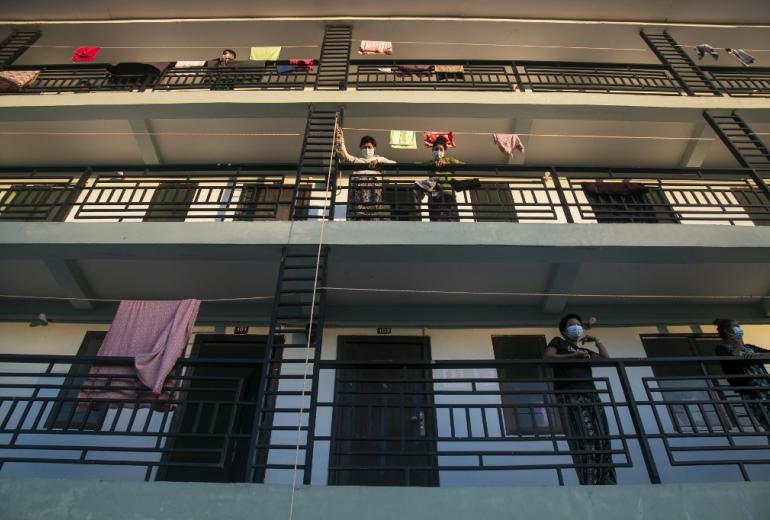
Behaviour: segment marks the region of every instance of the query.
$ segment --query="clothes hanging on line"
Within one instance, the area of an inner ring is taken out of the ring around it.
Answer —
[[[726,52],[736,57],[741,63],[743,65],[747,67],[754,63],[755,59],[753,56],[741,49],[737,49],[725,48]]]
[[[513,158],[516,150],[524,152],[525,148],[518,135],[516,134],[510,134],[497,133],[493,134],[493,141],[500,151]]]
[[[399,74],[404,75],[419,75],[432,74],[433,70],[433,66],[425,64],[404,64],[398,66],[396,70]]]
[[[77,48],[74,52],[72,56],[71,61],[75,63],[88,62],[93,62],[96,56],[100,52],[100,47],[84,47],[86,46]]]
[[[276,68],[276,72],[279,74],[287,74],[295,71],[295,67],[292,65],[277,65]]]
[[[295,67],[295,70],[303,72],[305,71],[312,72],[314,71],[314,59],[290,59],[289,63]]]
[[[169,376],[177,361],[184,353],[200,307],[200,300],[190,299],[178,301],[145,301],[127,300],[121,301],[108,333],[96,356],[131,357],[135,360],[132,366],[106,365],[94,364],[78,397],[82,401],[77,408],[81,410],[91,408],[95,403],[94,399],[104,400],[115,399],[131,401],[109,403],[114,407],[150,407],[174,397],[163,390],[165,386],[176,386]]]
[[[426,148],[432,148],[433,145],[437,138],[442,137],[447,140],[447,148],[452,148],[456,147],[454,139],[454,134],[451,130],[450,132],[423,132],[423,143]]]
[[[435,65],[433,70],[437,73],[450,73],[459,74],[464,73],[464,65]]]
[[[380,41],[362,40],[359,48],[358,53],[362,55],[374,55],[376,54],[393,55],[393,44],[389,41]]]
[[[39,71],[0,71],[0,90],[11,91],[16,91],[20,90],[35,80],[39,76]]]
[[[416,132],[407,130],[390,130],[389,143],[391,148],[400,149],[417,149]]]
[[[264,46],[262,47],[251,47],[249,60],[254,61],[278,61],[282,48],[279,46]]]
[[[719,58],[719,53],[709,44],[700,44],[695,46],[695,51],[697,55],[698,60],[702,60],[706,54],[708,54],[717,61]]]
[[[189,60],[185,61],[177,61],[174,66],[174,68],[187,68],[202,67],[206,65],[206,61],[204,60],[192,61]]]

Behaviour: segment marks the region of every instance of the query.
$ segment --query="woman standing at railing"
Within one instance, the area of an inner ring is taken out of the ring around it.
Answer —
[[[560,364],[554,367],[556,398],[562,411],[562,419],[580,484],[585,485],[616,484],[616,476],[612,461],[608,424],[601,400],[594,385],[592,371],[588,364]],[[545,359],[576,359],[609,358],[608,352],[600,340],[594,336],[584,335],[583,322],[578,314],[568,314],[560,320],[559,327],[562,337],[554,337],[545,349]],[[584,343],[594,343],[598,351],[593,351],[583,347]]]
[[[380,172],[376,171],[377,165],[381,163],[391,164],[396,162],[376,154],[376,140],[370,136],[363,136],[360,142],[361,157],[352,156],[347,152],[344,141],[343,129],[337,128],[336,133],[335,150],[340,160],[345,163],[366,164],[370,169],[357,170],[350,178],[350,195],[348,207],[348,220],[387,220],[382,204],[382,182]]]
[[[728,381],[731,386],[738,387],[737,391],[745,401],[744,405],[754,421],[766,431],[770,432],[770,377],[763,363],[770,361],[770,351],[753,345],[745,344],[743,340],[743,330],[736,320],[728,319],[718,319],[713,322],[717,327],[717,331],[723,342],[715,348],[715,355],[729,357],[734,359],[721,362],[723,372],[727,375],[736,375],[749,377],[732,378],[728,377]]]
[[[450,172],[444,172],[425,179],[419,179],[415,181],[414,195],[416,209],[420,206],[422,200],[427,193],[429,216],[431,221],[460,221],[455,191],[453,185],[454,179]],[[448,143],[445,137],[437,137],[432,146],[432,159],[423,163],[438,168],[443,168],[447,166],[463,164],[463,162],[455,158],[446,155]]]

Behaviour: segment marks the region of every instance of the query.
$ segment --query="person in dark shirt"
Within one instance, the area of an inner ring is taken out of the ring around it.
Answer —
[[[225,70],[234,66],[237,55],[232,49],[224,49],[219,57],[213,59],[207,60],[206,65],[208,71],[206,79],[212,90],[232,90],[235,85],[235,77],[234,72],[228,72]]]
[[[616,476],[612,461],[608,424],[601,400],[592,379],[592,370],[587,363],[566,363],[554,367],[556,399],[561,405],[563,421],[580,485],[604,485],[616,483]],[[583,322],[578,314],[568,314],[561,319],[559,325],[561,337],[554,337],[547,346],[544,355],[545,359],[570,359],[583,360],[595,358],[608,358],[609,354],[600,340],[593,335],[584,335]],[[592,343],[597,347],[596,351],[583,347],[587,343]]]
[[[753,422],[762,427],[766,432],[770,432],[770,377],[763,363],[770,361],[770,351],[756,346],[743,343],[743,330],[735,320],[729,319],[718,319],[713,322],[717,327],[717,331],[723,342],[715,348],[715,355],[732,358],[721,363],[723,372],[729,376],[742,376],[727,378],[729,384],[734,387],[744,400],[744,404]]]

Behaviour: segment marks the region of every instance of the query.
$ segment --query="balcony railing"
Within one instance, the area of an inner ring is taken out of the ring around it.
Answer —
[[[376,178],[356,173],[357,165],[339,165],[341,171],[347,173],[327,187],[325,176],[297,181],[296,164],[226,166],[131,167],[8,169],[0,170],[0,221],[101,221],[106,222],[303,220],[326,219],[413,221],[599,223],[672,223],[685,224],[770,225],[770,191],[754,171],[745,169],[664,169],[486,165],[457,165],[450,171],[427,170],[424,165],[406,164],[384,165]]]
[[[718,373],[720,358],[658,358],[579,361],[510,360],[398,361],[321,361],[318,368],[325,390],[311,398],[317,405],[313,428],[287,404],[299,394],[288,389],[268,404],[258,402],[248,380],[262,369],[254,359],[180,359],[161,400],[99,395],[98,390],[121,376],[103,374],[94,381],[92,365],[127,368],[131,359],[35,355],[0,355],[0,476],[41,475],[58,465],[67,465],[71,477],[147,480],[214,480],[279,482],[290,476],[294,457],[294,441],[283,443],[282,437],[294,439],[298,425],[314,450],[313,463],[303,468],[313,474],[313,483],[412,485],[509,485],[601,483],[625,484],[768,479],[770,416],[770,402],[757,388],[758,380],[770,385],[767,376],[725,376]],[[273,424],[261,424],[259,431],[273,431],[273,439],[258,441],[252,422],[260,406],[269,406]],[[555,369],[568,366],[592,366],[593,376],[555,377]],[[208,371],[218,367],[237,367],[239,375],[225,377]],[[249,464],[244,454],[257,447]],[[290,366],[280,370],[297,374]]]
[[[502,91],[617,93],[672,95],[687,95],[686,91],[666,65],[586,62],[512,61],[490,60],[365,60],[350,60],[347,85],[349,89],[365,90]],[[17,92],[0,91],[4,94],[25,94],[74,92],[206,89],[217,90],[301,90],[315,87],[316,69],[297,67],[290,71],[286,67],[290,62],[280,61],[262,65],[214,68],[201,67],[183,68],[170,67],[157,74],[114,75],[109,72],[107,64],[20,66],[11,66],[4,70],[40,70],[38,78]],[[706,66],[700,68],[715,85],[718,94],[741,97],[770,97],[770,68],[756,67],[747,68]],[[444,72],[448,66],[463,68],[460,72]]]

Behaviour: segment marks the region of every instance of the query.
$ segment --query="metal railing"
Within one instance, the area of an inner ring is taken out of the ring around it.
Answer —
[[[694,481],[766,480],[770,454],[770,400],[768,375],[724,375],[718,372],[724,357],[584,360],[552,360],[321,361],[316,420],[312,430],[279,400],[269,404],[274,424],[262,426],[291,438],[300,423],[314,451],[313,463],[305,468],[316,483],[413,485],[620,484]],[[278,453],[260,453],[249,463],[241,457],[255,438],[251,421],[259,406],[247,380],[262,370],[254,359],[181,359],[159,397],[143,395],[147,390],[127,382],[131,359],[41,355],[0,355],[0,476],[41,474],[56,465],[67,465],[73,476],[146,480],[244,480],[254,465],[262,469],[258,479],[270,483],[293,466],[279,463],[282,457],[293,461],[294,444],[273,439],[269,446]],[[213,375],[207,369],[237,366],[240,377]]]
[[[408,220],[488,222],[671,223],[709,223],[739,225],[770,225],[770,194],[763,182],[758,182],[752,170],[629,168],[554,167],[494,165],[462,165],[430,171],[418,164],[383,164],[381,177],[355,174],[356,165],[341,165],[339,169],[351,171],[347,192],[347,218],[351,220]]]
[[[672,95],[687,95],[687,91],[666,66],[657,64],[630,64],[590,62],[516,61],[492,60],[393,60],[359,59],[350,61],[347,88],[364,90],[503,91],[618,93]],[[311,68],[298,66],[290,70],[288,60],[251,65],[247,62],[237,67],[195,67],[183,68],[169,67],[155,74],[112,74],[106,64],[11,66],[4,70],[39,70],[39,77],[19,91],[0,91],[4,94],[25,94],[74,92],[208,89],[215,90],[301,90],[315,87],[316,65]],[[739,97],[770,97],[770,68],[756,67],[747,68],[703,66],[702,70],[715,84],[719,93]]]
[[[289,220],[292,201],[296,200],[295,220],[328,218],[327,199],[330,195],[323,185],[308,183],[296,183],[297,164],[265,164],[259,165],[224,166],[105,167],[85,168],[41,168],[30,170],[5,169],[0,172],[0,221],[91,221],[114,222],[169,221],[226,221]]]
[[[763,179],[750,169],[609,168],[495,165],[458,165],[446,170],[428,170],[423,164],[386,164],[376,176],[357,173],[358,165],[339,165],[345,174],[327,187],[324,179],[297,182],[296,164],[265,164],[225,166],[131,167],[0,169],[0,221],[100,221],[105,222],[290,220],[292,201],[296,201],[293,220],[344,219],[352,220],[591,223],[656,223],[754,225],[770,225],[770,194]]]
[[[39,70],[38,77],[19,91],[0,91],[4,94],[79,93],[106,91],[184,90],[195,89],[226,90],[240,89],[249,90],[302,90],[307,87],[313,87],[315,80],[315,67],[290,66],[289,61],[278,61],[263,65],[249,65],[226,67],[188,67],[182,68],[168,67],[155,73],[143,73],[115,74],[110,72],[108,64],[21,66],[8,67],[3,70]]]

